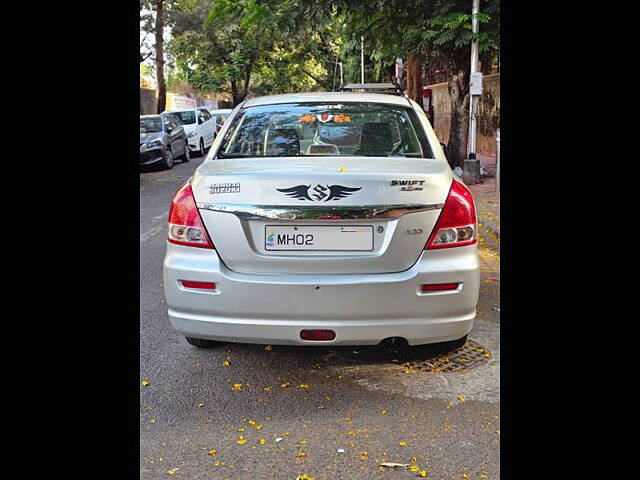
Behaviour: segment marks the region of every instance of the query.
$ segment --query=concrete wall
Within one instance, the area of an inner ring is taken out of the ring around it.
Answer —
[[[152,89],[140,88],[140,115],[157,114],[157,91]],[[194,100],[191,98],[170,92],[167,92],[166,109],[170,110],[174,108],[185,108],[185,101]],[[195,98],[197,105],[202,106],[210,102],[217,102],[217,108],[232,108],[232,102],[223,99],[211,100],[196,96]]]
[[[477,137],[477,150],[478,154],[495,157],[495,131],[499,127],[500,111],[500,74],[484,75],[483,86],[483,94],[480,98]],[[448,143],[451,108],[450,99],[446,83],[437,83],[426,87],[432,89],[435,124],[434,128],[440,140],[444,143]]]
[[[156,90],[153,90],[144,88],[140,88],[140,115],[156,114],[157,104]]]

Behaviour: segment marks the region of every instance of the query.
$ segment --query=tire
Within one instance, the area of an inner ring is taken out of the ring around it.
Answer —
[[[165,161],[164,163],[165,169],[169,169],[173,168],[173,162],[174,164],[173,157],[172,153],[169,147],[165,151]]]
[[[201,339],[190,337],[185,337],[186,340],[189,344],[198,348],[209,348],[214,347],[217,343],[217,342],[209,340]]]
[[[205,151],[204,142],[202,138],[200,138],[200,142],[199,155],[200,157],[204,157],[205,153]]]
[[[190,158],[190,151],[189,149],[188,142],[185,142],[185,153],[179,158],[181,158],[183,163],[189,162]]]

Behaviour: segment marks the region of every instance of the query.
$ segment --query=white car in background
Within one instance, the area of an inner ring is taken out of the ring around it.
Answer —
[[[216,136],[217,119],[205,108],[201,107],[190,109],[165,111],[163,113],[172,115],[176,120],[184,129],[188,139],[189,149],[200,156],[204,156],[205,150],[211,146]]]
[[[216,135],[222,127],[222,126],[229,116],[233,109],[218,109],[216,110],[209,110],[212,116],[216,117]]]

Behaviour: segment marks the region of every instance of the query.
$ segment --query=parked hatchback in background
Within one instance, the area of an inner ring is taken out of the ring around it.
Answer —
[[[169,233],[164,266],[164,285],[169,318],[174,328],[191,344],[202,348],[219,341],[302,345],[372,345],[389,342],[411,345],[446,342],[449,349],[463,346],[475,320],[480,281],[475,203],[469,190],[451,171],[434,131],[420,105],[399,94],[336,92],[280,95],[247,100],[233,111],[206,159],[174,197],[169,214]]]
[[[188,162],[190,158],[186,135],[182,127],[170,116],[162,114],[160,115],[148,115],[140,116],[140,166],[162,166],[168,169],[173,168],[174,158],[181,158],[184,162]]]
[[[232,111],[232,109],[218,109],[216,110],[210,110],[211,115],[216,118],[216,135],[220,131],[224,123]]]
[[[193,109],[165,111],[164,113],[172,116],[184,129],[187,135],[190,150],[200,156],[205,156],[205,150],[210,147],[215,138],[216,132],[216,121],[206,108],[198,107]]]

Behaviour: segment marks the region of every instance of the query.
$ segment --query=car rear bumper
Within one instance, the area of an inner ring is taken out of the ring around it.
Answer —
[[[389,337],[403,337],[412,345],[455,340],[469,333],[474,321],[479,289],[479,262],[475,246],[424,252],[417,263],[407,271],[387,274],[291,275],[239,274],[228,269],[220,260],[215,251],[168,244],[164,264],[164,285],[170,323],[178,332],[190,337],[233,342],[303,345],[374,345]],[[336,332],[335,340],[322,342],[301,340],[300,333],[304,329],[330,329]],[[420,293],[420,285],[433,283],[461,283],[456,291]],[[180,280],[215,282],[217,286],[214,292],[185,288],[180,284]]]

